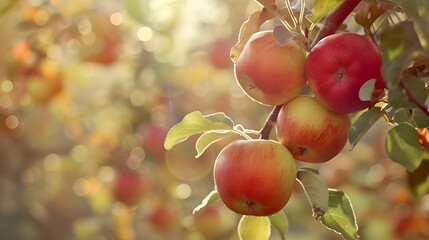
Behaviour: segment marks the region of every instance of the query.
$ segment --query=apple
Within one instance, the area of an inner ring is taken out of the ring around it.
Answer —
[[[335,113],[324,107],[316,98],[309,96],[298,96],[281,107],[277,120],[277,135],[279,142],[288,148],[296,160],[313,163],[320,163],[328,161],[338,154],[342,149],[347,141],[347,134],[351,123],[348,115]]]
[[[140,138],[141,144],[145,151],[151,155],[158,160],[163,161],[165,156],[164,142],[166,138],[169,128],[161,124],[153,123],[145,123],[139,128]]]
[[[359,96],[359,92],[361,88],[368,80],[375,79],[375,87],[372,96],[374,100],[378,98],[385,87],[381,72],[382,62],[382,54],[375,44],[365,37],[357,34],[344,32],[331,35],[323,39],[315,45],[308,55],[306,63],[306,73],[310,87],[318,100],[330,110],[342,114],[355,112],[369,107],[373,104],[372,101],[362,101]]]
[[[195,226],[198,231],[204,235],[205,239],[223,239],[234,231],[237,225],[238,221],[237,215],[232,212],[227,208],[219,202],[215,202],[205,207],[199,211],[195,215]]]
[[[289,199],[293,190],[293,186],[296,175],[296,166],[293,157],[287,149],[276,141],[259,139],[257,140],[238,140],[234,141],[221,150],[214,164],[214,178],[216,187],[220,197],[224,204],[231,210],[237,213],[245,215],[264,216],[271,215],[279,211],[285,206]]]
[[[112,191],[113,191],[113,196],[115,200],[122,202],[127,205],[131,207],[137,205],[148,188],[148,184],[143,181],[143,180],[137,172],[130,170],[121,170],[118,174],[115,180]]]
[[[298,95],[304,87],[306,83],[305,68],[305,63],[306,59],[305,52],[297,42],[293,40],[288,40],[285,45],[280,45],[275,38],[272,31],[262,31],[253,34],[243,48],[241,53],[234,67],[236,79],[243,90],[250,98],[262,104],[269,105],[280,105],[285,103]]]
[[[207,57],[214,67],[219,68],[219,69],[231,67],[233,63],[230,57],[230,51],[231,49],[234,45],[233,41],[229,39],[218,39],[209,45],[206,51]]]
[[[175,228],[178,224],[179,222],[178,213],[177,209],[172,206],[173,205],[164,204],[160,204],[160,205],[153,207],[155,208],[150,209],[146,216],[148,221],[151,225],[152,226],[158,230],[167,230]]]

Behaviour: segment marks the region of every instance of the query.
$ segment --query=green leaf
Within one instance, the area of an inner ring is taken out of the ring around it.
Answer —
[[[242,240],[267,240],[270,238],[271,232],[270,225],[270,221],[268,217],[264,217],[250,216],[244,215],[240,220],[238,227],[238,231],[239,239]]]
[[[429,127],[429,116],[425,114],[422,110],[418,109],[414,109],[413,112],[413,122],[414,122],[416,127],[421,128],[425,128]]]
[[[322,216],[321,221],[323,225],[339,234],[341,234],[344,239],[349,240],[354,240],[359,238],[358,233],[358,226],[356,222],[354,211],[349,198],[344,192],[332,189],[329,189],[329,204],[328,211]]]
[[[414,23],[414,29],[418,36],[421,46],[425,49],[426,53],[429,53],[429,31],[428,27],[429,23],[429,1],[425,0],[415,0],[411,1],[407,0],[401,0],[401,5],[407,16],[413,19]]]
[[[222,112],[217,112],[219,113],[215,113],[204,116],[204,117],[213,122],[219,123],[223,123],[230,126],[232,128],[234,127],[234,123],[231,118],[227,116]]]
[[[319,219],[328,209],[328,205],[329,193],[328,188],[320,179],[314,171],[308,170],[299,169],[297,173],[297,178],[304,190],[312,207],[313,215],[314,219]]]
[[[364,112],[356,117],[352,120],[352,124],[348,131],[348,138],[351,146],[350,150],[352,150],[364,135],[378,119],[384,115],[384,111],[379,107],[374,107]]]
[[[220,197],[218,192],[215,188],[215,190],[212,190],[202,201],[198,206],[194,208],[193,213],[194,214],[195,214],[202,209],[211,203],[215,202],[215,201],[219,200]]]
[[[314,25],[316,24],[322,19],[343,1],[344,0],[316,0],[313,6],[312,13],[306,16],[307,19]]]
[[[288,219],[285,213],[286,212],[280,211],[275,214],[268,217],[272,226],[278,231],[280,235],[283,240],[286,240],[285,235],[288,229]]]
[[[403,81],[404,87],[409,90],[409,94],[412,94],[413,98],[423,106],[428,96],[425,86],[425,83],[421,80],[416,77],[411,75],[407,75]],[[389,93],[389,104],[397,108],[415,108],[417,107],[415,103],[411,102],[409,96],[405,93],[403,87],[396,89],[392,89]]]
[[[418,141],[418,133],[414,127],[407,123],[402,123],[397,126],[391,129],[387,134],[385,144],[386,150],[390,158],[394,161],[400,164],[405,167],[408,171],[412,172],[416,170],[417,168],[425,158],[429,158],[429,152],[421,146]]]
[[[224,130],[231,130],[234,128],[230,125],[232,121],[222,113],[217,113],[204,116],[199,111],[195,111],[186,115],[181,122],[172,127],[168,133],[166,139],[164,143],[164,147],[169,150],[177,144],[185,140],[192,135],[209,131]]]
[[[237,134],[237,132],[231,130],[227,131],[217,132],[207,132],[201,135],[196,142],[195,146],[197,151],[197,155],[196,156],[197,158],[202,155],[205,150],[212,144],[224,138]]]
[[[381,36],[380,46],[383,56],[382,74],[387,86],[389,90],[398,88],[400,78],[404,69],[408,66],[411,61],[421,53],[422,49],[419,43],[419,40],[415,31],[414,30],[412,21],[406,21],[398,24],[384,32]]]
[[[413,194],[416,198],[421,198],[426,195],[429,191],[429,160],[428,162],[427,160],[422,162],[419,166],[414,172],[408,173],[408,179],[410,188]]]
[[[376,79],[370,79],[362,85],[359,91],[359,99],[362,101],[368,101],[372,100],[372,95],[375,89]]]

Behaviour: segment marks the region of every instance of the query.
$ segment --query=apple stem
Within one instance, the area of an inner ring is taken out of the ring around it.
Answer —
[[[269,139],[272,129],[274,126],[277,120],[277,117],[283,105],[278,105],[273,108],[266,121],[264,125],[260,131],[260,139]]]
[[[362,0],[344,0],[338,7],[325,17],[323,23],[323,27],[319,31],[317,35],[311,44],[311,48],[318,42],[325,37],[332,34],[336,32],[339,27],[345,19],[354,9],[360,2]],[[260,131],[260,139],[268,139],[275,124],[282,105],[279,105],[274,107],[268,117]]]

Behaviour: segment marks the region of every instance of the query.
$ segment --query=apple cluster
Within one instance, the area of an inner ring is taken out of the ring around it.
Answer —
[[[253,34],[244,46],[234,66],[236,79],[238,83],[247,96],[260,104],[281,107],[276,120],[276,126],[278,141],[265,139],[251,140],[237,140],[225,147],[219,154],[215,162],[214,173],[215,184],[221,199],[228,208],[240,214],[262,216],[271,215],[281,210],[290,198],[297,170],[295,160],[312,163],[323,163],[335,157],[343,148],[347,141],[348,130],[351,124],[348,114],[370,107],[379,98],[385,87],[381,74],[382,56],[376,45],[365,37],[354,33],[337,33],[324,38],[307,53],[301,44],[292,39],[283,44],[279,44],[272,31],[263,31]],[[370,91],[371,99],[363,99],[360,95],[361,88],[370,80],[374,87]],[[315,96],[300,94],[307,83]]]

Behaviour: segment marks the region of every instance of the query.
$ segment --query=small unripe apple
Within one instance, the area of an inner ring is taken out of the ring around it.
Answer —
[[[290,100],[298,95],[306,84],[305,68],[305,63],[306,59],[305,52],[297,42],[293,40],[288,40],[285,45],[280,45],[273,35],[273,31],[262,31],[253,34],[245,45],[235,65],[235,73],[237,81],[243,90],[249,97],[258,102],[267,105],[280,105]]]
[[[309,96],[298,96],[284,105],[280,111],[277,120],[277,134],[279,142],[286,146],[295,158],[297,160],[314,163],[319,163],[328,161],[338,154],[342,149],[347,141],[348,130],[351,123],[349,117],[344,114],[338,114],[331,111],[324,107],[316,98]]]
[[[219,154],[215,162],[214,169],[214,178],[217,190],[221,199],[228,208],[237,213],[245,215],[264,216],[271,215],[281,210],[287,203],[291,195],[296,175],[296,168],[295,161],[289,151],[279,143],[271,140],[236,140],[225,147]]]
[[[115,200],[122,202],[131,207],[137,205],[146,191],[149,185],[143,181],[143,180],[137,172],[130,170],[124,170],[119,172],[113,186],[113,196]]]
[[[365,37],[354,33],[338,33],[326,37],[316,44],[310,52],[307,58],[306,65],[306,72],[309,84],[317,99],[326,107],[331,110],[338,113],[352,113],[367,108],[371,106],[371,101],[362,101],[359,96],[359,92],[361,88],[368,80],[375,79],[375,87],[371,97],[375,99],[382,93],[385,86],[381,73],[382,61],[382,54],[375,44]]]

